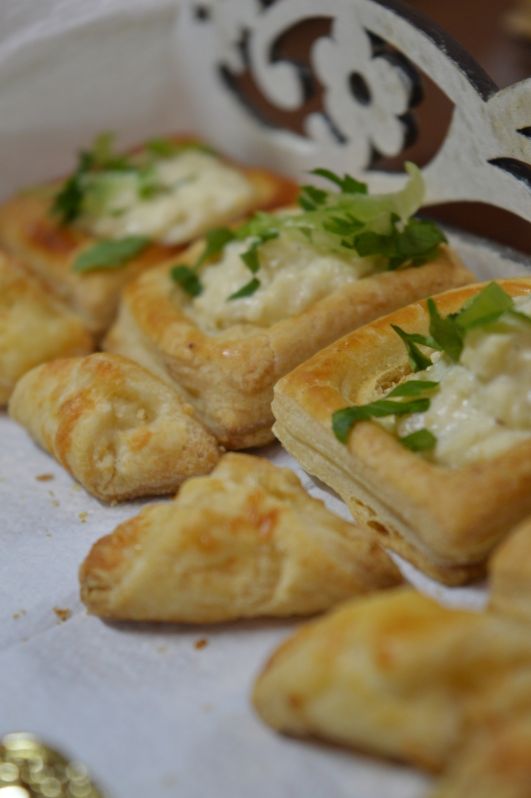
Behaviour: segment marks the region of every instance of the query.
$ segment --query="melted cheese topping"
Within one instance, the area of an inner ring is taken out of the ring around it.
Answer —
[[[424,427],[431,431],[438,439],[432,456],[435,461],[446,465],[457,466],[493,456],[531,437],[531,326],[506,315],[487,328],[472,329],[467,335],[460,361],[457,365],[443,355],[426,370],[413,374],[412,378],[438,381],[440,386],[427,411],[402,418],[396,422],[396,431],[401,437]],[[516,308],[531,316],[531,295],[514,299]]]
[[[252,239],[232,243],[226,246],[221,260],[204,268],[201,275],[204,291],[188,305],[187,314],[204,330],[211,333],[235,324],[248,323],[259,325],[269,325],[284,318],[298,314],[316,301],[375,270],[374,259],[346,255],[321,253],[300,235],[291,233],[267,242],[259,248],[260,269],[256,275],[260,282],[260,288],[250,296],[228,301],[229,296],[251,280],[253,276],[240,257],[252,245]]]
[[[154,181],[163,188],[161,192],[146,198],[139,196],[137,175],[124,173],[109,175],[108,180],[115,183],[109,187],[110,198],[99,211],[84,214],[81,225],[92,234],[108,238],[119,238],[131,235],[144,235],[167,244],[177,244],[195,237],[209,228],[226,222],[245,211],[253,197],[254,191],[253,185],[242,173],[226,164],[215,156],[192,149],[170,158],[160,159],[154,166]]]

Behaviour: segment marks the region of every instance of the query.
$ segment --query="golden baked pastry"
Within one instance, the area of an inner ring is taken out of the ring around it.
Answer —
[[[335,490],[348,505],[357,522],[380,533],[382,544],[397,551],[424,571],[449,585],[464,582],[483,573],[485,558],[503,535],[531,511],[531,414],[529,410],[529,369],[524,366],[531,328],[529,322],[517,321],[513,311],[492,324],[488,336],[478,323],[467,335],[461,358],[467,365],[450,363],[444,355],[432,366],[427,353],[434,350],[418,343],[419,334],[426,336],[431,321],[426,301],[405,307],[348,335],[293,371],[276,385],[273,410],[276,420],[274,431],[285,447],[305,468]],[[438,324],[453,328],[445,316],[460,311],[474,297],[488,308],[490,300],[511,303],[507,294],[529,304],[530,278],[497,281],[489,286],[472,285],[442,294],[429,305],[443,317]],[[390,403],[394,411],[404,398],[407,403],[394,428],[386,428],[372,419]],[[402,337],[406,336],[420,361],[430,365],[416,375]],[[410,451],[415,442],[420,450],[425,443],[436,447],[430,452]],[[517,346],[510,336],[513,322],[519,327]],[[421,397],[416,414],[406,408]],[[348,434],[354,415],[367,419],[355,424]],[[392,400],[390,389],[405,392]],[[340,425],[344,420],[343,441],[339,440]],[[432,414],[427,423],[430,401]]]
[[[319,501],[308,496],[291,470],[279,468],[266,460],[242,454],[226,454],[210,476],[188,480],[171,503],[151,505],[95,544],[80,570],[81,595],[90,612],[104,617],[131,620],[209,623],[247,617],[313,614],[357,593],[392,585],[401,580],[398,570],[371,536],[360,535],[357,529],[334,515]]]
[[[237,166],[209,151],[196,141],[184,136],[151,142],[128,156],[118,156],[103,137],[89,153],[82,153],[76,172],[67,180],[24,191],[0,206],[0,243],[79,315],[94,333],[101,334],[108,328],[115,314],[121,288],[133,277],[154,265],[166,262],[170,265],[182,246],[215,225],[229,221],[257,208],[267,208],[291,201],[295,190],[291,182],[265,170]],[[103,259],[111,257],[105,266],[83,265],[82,258],[107,239],[119,243],[118,249],[104,250]]]
[[[502,724],[494,723],[482,729],[475,730],[470,740],[464,741],[463,746],[434,790],[429,794],[429,798],[484,798],[528,798],[531,794],[531,713],[526,716],[508,720]]]
[[[57,300],[35,281],[27,277],[12,260],[0,252],[0,406],[7,403],[17,380],[34,366],[56,357],[88,354],[93,348],[91,336],[76,317],[59,304]]]
[[[519,717],[531,716],[531,638],[528,624],[492,614],[447,609],[407,587],[351,601],[323,618],[303,626],[274,653],[255,683],[253,702],[262,719],[276,730],[296,735],[307,735],[402,760],[436,771],[453,762],[463,743],[477,728],[495,728]]]
[[[490,606],[496,611],[531,621],[531,518],[528,518],[513,531],[500,545],[494,553],[489,563],[490,587]]]
[[[171,493],[188,477],[209,472],[220,458],[216,442],[196,419],[192,409],[182,404],[174,392],[158,379],[137,365],[119,356],[98,353],[86,357],[56,360],[34,368],[18,382],[9,404],[9,412],[12,418],[26,427],[31,436],[52,455],[91,493],[103,501],[117,501],[143,496]]]
[[[119,315],[104,344],[105,349],[130,357],[172,383],[194,405],[205,424],[226,448],[237,449],[262,445],[273,439],[271,405],[273,383],[303,360],[348,331],[415,298],[470,281],[471,275],[447,247],[437,245],[442,241],[440,231],[435,232],[429,249],[411,259],[383,255],[385,241],[400,235],[393,226],[388,237],[368,231],[351,216],[374,206],[381,225],[383,203],[399,208],[406,191],[382,198],[323,191],[310,187],[324,205],[316,210],[306,210],[314,195],[302,187],[299,210],[287,209],[276,214],[258,214],[236,229],[221,231],[182,254],[182,263],[170,271],[166,266],[154,269],[130,284],[124,293]],[[409,218],[408,225],[424,224]],[[425,264],[406,268],[412,262]],[[409,187],[419,178],[412,176]],[[374,240],[376,249],[368,247]]]

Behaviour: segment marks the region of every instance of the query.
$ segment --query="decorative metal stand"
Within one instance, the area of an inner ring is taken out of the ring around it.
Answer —
[[[193,85],[185,87],[202,132],[214,132],[237,154],[272,162],[296,175],[318,164],[364,176],[375,190],[395,189],[403,177],[374,168],[378,155],[398,156],[416,135],[415,110],[422,96],[423,75],[427,75],[453,103],[451,122],[440,149],[423,170],[427,188],[427,203],[462,200],[489,202],[531,221],[531,78],[501,91],[462,47],[431,22],[396,0],[251,0],[185,0],[180,24],[178,61],[193,67]],[[317,84],[321,91],[321,105],[304,116],[300,134],[276,126],[241,88],[241,77],[248,74],[271,108],[302,112]],[[329,32],[317,36],[310,46],[309,68],[279,56],[279,44],[291,30],[310,21],[322,23]],[[215,102],[200,104],[205,97],[216,97]]]

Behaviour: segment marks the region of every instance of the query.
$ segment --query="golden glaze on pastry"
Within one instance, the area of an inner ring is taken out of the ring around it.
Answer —
[[[273,430],[287,450],[309,471],[335,490],[349,506],[357,522],[380,533],[383,545],[391,547],[429,574],[449,584],[462,583],[483,573],[485,558],[502,536],[531,511],[531,441],[525,441],[489,459],[454,468],[444,467],[408,450],[378,424],[371,422],[356,423],[346,446],[336,439],[331,428],[332,413],[345,406],[369,402],[381,395],[411,371],[403,343],[390,327],[395,324],[409,332],[427,333],[429,317],[423,302],[410,305],[355,331],[302,365],[278,383],[272,408],[277,421]],[[443,316],[460,308],[467,299],[483,287],[476,284],[437,296],[437,304]],[[512,296],[527,294],[531,289],[531,279],[522,278],[497,281]]]
[[[430,792],[429,798],[519,798],[529,798],[531,794],[531,713],[525,716],[499,723],[494,722],[482,729],[475,730],[470,740],[465,741],[462,748],[433,792]]]
[[[256,682],[253,701],[262,719],[277,730],[297,735],[308,735],[406,761],[436,771],[451,762],[472,730],[500,725],[519,716],[529,717],[531,709],[531,638],[528,624],[490,614],[447,609],[407,587],[352,601],[324,617],[301,628],[274,653]]]
[[[151,270],[129,285],[124,293],[118,319],[105,341],[105,348],[131,358],[171,383],[194,405],[205,424],[225,447],[235,449],[263,445],[273,439],[271,404],[273,386],[278,379],[308,357],[349,330],[411,300],[451,286],[469,282],[470,274],[447,247],[442,247],[437,259],[424,266],[383,273],[356,281],[315,302],[299,314],[265,326],[238,324],[212,335],[201,329],[185,312],[191,300],[171,281],[167,265]],[[183,262],[191,263],[202,248],[198,245],[182,255]]]
[[[13,419],[26,427],[32,437],[61,463],[88,491],[104,501],[116,501],[140,496],[172,493],[183,480],[191,476],[206,473],[212,469],[220,456],[216,443],[197,420],[191,408],[182,404],[174,392],[158,379],[127,359],[115,355],[95,354],[88,357],[56,360],[33,369],[18,382],[9,405],[9,412]]]
[[[162,263],[172,264],[185,243],[175,246],[165,246],[154,242],[120,268],[102,269],[86,273],[74,273],[72,266],[78,254],[102,240],[73,225],[62,225],[51,213],[51,205],[61,183],[55,182],[49,185],[22,192],[0,206],[0,244],[19,259],[24,268],[35,275],[52,291],[79,315],[87,327],[100,336],[110,325],[115,315],[121,289],[131,279],[147,269]],[[237,213],[249,212],[257,208],[268,208],[291,201],[296,193],[294,183],[265,170],[239,167],[252,184],[254,191],[253,200]],[[173,137],[176,143],[191,141],[190,137]]]
[[[93,349],[91,337],[78,319],[59,304],[54,297],[35,281],[26,276],[13,261],[0,252],[0,406],[6,404],[18,379],[35,366],[53,358],[86,354]]]
[[[171,503],[151,505],[95,544],[82,566],[80,574],[82,599],[93,614],[126,620],[169,621],[198,623],[225,621],[244,617],[283,616],[315,613],[358,593],[399,583],[399,572],[372,536],[360,535],[357,529],[328,511],[321,501],[309,497],[292,471],[280,468],[263,459],[241,454],[226,454],[210,476],[188,480]]]
[[[524,620],[531,621],[531,518],[528,518],[513,531],[502,543],[494,553],[489,563],[490,587],[490,606],[496,611],[519,617]]]

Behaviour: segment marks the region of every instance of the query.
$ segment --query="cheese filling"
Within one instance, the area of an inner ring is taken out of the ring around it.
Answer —
[[[188,304],[186,312],[203,330],[212,333],[235,324],[248,323],[258,325],[269,325],[280,320],[300,313],[316,301],[376,270],[375,259],[321,252],[299,233],[291,231],[261,245],[259,249],[260,268],[256,275],[261,285],[252,295],[232,300],[227,298],[250,281],[254,277],[240,257],[252,245],[252,239],[233,242],[226,246],[220,260],[205,267],[201,273],[202,293]]]
[[[428,369],[411,375],[413,379],[438,381],[441,385],[433,396],[428,411],[400,418],[393,422],[395,431],[402,437],[425,427],[437,437],[437,443],[431,458],[444,465],[458,466],[493,456],[531,437],[531,325],[508,316],[504,316],[487,328],[476,328],[468,332],[459,363],[454,363],[445,355],[441,355]],[[531,295],[514,299],[516,309],[531,316]]]
[[[97,186],[95,201],[84,210],[80,225],[90,233],[106,238],[120,238],[132,235],[146,236],[168,244],[178,244],[203,233],[206,229],[227,222],[247,209],[254,193],[253,184],[241,173],[213,155],[190,148],[176,156],[157,160],[154,165],[151,179],[158,189],[143,196],[138,175],[133,172],[108,172]]]

